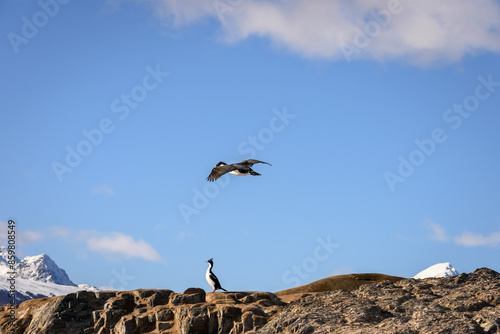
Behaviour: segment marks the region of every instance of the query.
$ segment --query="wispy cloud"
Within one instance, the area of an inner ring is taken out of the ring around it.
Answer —
[[[500,231],[494,232],[486,236],[479,234],[477,234],[467,231],[462,234],[453,238],[456,244],[470,247],[479,246],[488,246],[495,247],[500,245]]]
[[[31,244],[43,240],[45,236],[42,232],[33,230],[27,230],[19,229],[19,225],[15,225],[16,236],[16,240],[20,245]],[[0,221],[0,240],[2,240],[2,244],[8,240],[8,235],[9,227],[8,222]]]
[[[500,231],[493,232],[485,236],[485,235],[469,232],[471,231],[466,231],[459,235],[453,237],[449,236],[445,229],[440,225],[431,221],[427,219],[422,224],[431,232],[430,239],[440,242],[448,242],[451,240],[457,245],[470,247],[487,246],[493,247],[500,246]]]
[[[392,1],[380,0],[294,0],[288,1],[228,0],[149,0],[158,16],[172,22],[176,25],[186,25],[207,17],[221,21],[222,36],[225,41],[236,42],[255,36],[267,38],[273,44],[306,57],[326,59],[345,59],[345,46],[350,44],[360,50],[354,56],[358,58],[373,58],[378,60],[397,59],[404,59],[414,63],[425,64],[437,61],[457,61],[465,55],[485,51],[500,52],[500,2],[493,0],[442,0],[438,2],[430,0],[411,1],[411,0]],[[131,0],[112,0],[113,5],[118,3]]]
[[[19,238],[20,244],[29,244],[37,242],[43,240],[45,237],[43,233],[39,231],[28,230],[24,231],[23,231],[19,234]]]
[[[449,241],[450,237],[447,234],[444,228],[440,225],[431,221],[432,220],[426,219],[423,224],[431,233],[430,238],[437,241],[441,242],[445,242]]]
[[[114,189],[113,189],[107,185],[103,184],[104,185],[101,185],[92,189],[91,190],[91,194],[96,195],[102,194],[103,195],[110,197],[114,196],[115,192]]]
[[[70,229],[58,226],[51,226],[47,228],[48,232],[48,234],[52,237],[70,238],[72,232]]]
[[[158,262],[163,260],[155,249],[148,243],[141,239],[139,240],[134,240],[131,236],[116,232],[112,232],[111,234],[107,235],[89,238],[86,242],[90,250],[99,252],[106,255],[115,255],[122,256],[126,258],[141,258],[150,261]]]
[[[75,230],[59,226],[51,226],[41,231],[28,230],[19,232],[20,244],[33,243],[46,239],[49,239],[70,242],[73,246],[77,243],[86,243],[86,249],[106,256],[130,259],[137,258],[157,262],[164,261],[152,245],[142,239],[135,239],[131,236],[120,232],[104,232],[93,230]],[[7,223],[0,221],[0,238],[7,239]]]

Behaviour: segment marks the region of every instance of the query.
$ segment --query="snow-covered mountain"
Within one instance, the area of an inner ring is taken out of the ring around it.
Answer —
[[[444,262],[446,263],[439,263],[432,266],[420,272],[412,278],[418,279],[429,278],[429,277],[438,278],[443,277],[454,276],[459,275],[459,272],[448,262]]]
[[[57,265],[47,254],[42,254],[37,256],[28,256],[24,258],[19,262],[17,271],[18,277],[25,279],[70,286],[76,286],[78,285],[71,281],[65,271],[59,267]]]
[[[62,295],[64,295],[82,290],[93,291],[97,291],[97,288],[86,285],[78,286],[70,286],[25,279],[20,278],[16,278],[15,282],[16,290],[16,305],[26,300]],[[0,275],[0,305],[4,305],[10,302],[9,292],[10,288],[10,284],[8,280],[11,276]],[[82,286],[88,287],[86,289]]]
[[[71,281],[65,271],[58,266],[49,256],[45,254],[34,256],[27,256],[21,260],[17,259],[18,262],[16,270],[17,274],[16,277],[25,279],[71,286],[76,286],[78,285]],[[0,247],[0,258],[4,260],[0,262],[0,275],[6,275],[10,270],[6,260],[8,255],[6,247]]]
[[[6,247],[4,246],[0,246],[0,267],[5,267],[3,266],[8,265],[8,251]],[[20,262],[19,258],[18,258],[15,256],[14,255],[15,261],[16,263]]]
[[[16,290],[16,302],[18,303],[30,299],[61,295],[83,290],[93,291],[97,291],[97,288],[86,284],[77,284],[70,280],[65,271],[61,268],[46,254],[34,256],[28,256],[20,260],[16,258],[17,265],[16,266],[15,284]],[[11,271],[8,264],[8,251],[3,245],[0,249],[0,305],[4,305],[10,301],[9,296],[10,284],[8,280],[11,276]]]

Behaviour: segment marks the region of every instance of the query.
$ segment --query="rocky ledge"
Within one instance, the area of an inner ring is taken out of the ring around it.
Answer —
[[[313,292],[310,285],[306,291],[288,291],[297,297],[299,292],[302,296],[287,304],[282,301],[287,296],[282,292],[276,294],[261,292],[234,292],[206,294],[203,289],[191,288],[182,293],[175,293],[169,290],[154,290],[79,292],[63,296],[27,301],[17,307],[17,320],[11,324],[7,305],[0,309],[0,333],[101,333],[105,334],[156,333],[293,333],[376,333],[410,334],[437,333],[500,333],[500,274],[487,268],[481,268],[472,273],[453,277],[441,278],[389,280],[367,284],[348,284],[353,290],[337,290],[325,292]],[[358,275],[349,278],[363,283],[378,277]],[[339,287],[338,276],[333,286]],[[315,288],[327,286],[323,282]]]
[[[11,324],[7,305],[0,314],[0,333],[39,333],[74,334],[78,333],[121,334],[144,333],[234,333],[251,332],[262,326],[283,307],[284,303],[275,294],[262,292],[235,292],[206,294],[204,290],[197,288],[191,288],[182,293],[175,293],[170,290],[137,290],[125,292],[108,291],[90,292],[79,292],[61,296],[27,301],[20,304],[17,310],[17,320]]]
[[[274,333],[289,333],[304,334],[309,333],[382,334],[395,334],[482,333],[500,333],[500,274],[484,267],[470,274],[462,274],[454,277],[418,279],[407,279],[394,282],[388,281],[360,286],[357,290],[350,291],[340,290],[310,295],[289,304],[257,333],[267,334]]]

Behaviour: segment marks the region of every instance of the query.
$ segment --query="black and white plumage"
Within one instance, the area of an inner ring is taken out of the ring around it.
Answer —
[[[208,181],[212,182],[216,180],[226,173],[230,173],[234,175],[248,175],[259,176],[262,175],[252,170],[251,168],[254,164],[259,163],[267,164],[271,166],[269,163],[257,160],[252,159],[248,159],[239,163],[235,163],[229,165],[221,161],[213,168],[210,174],[207,178]]]
[[[220,283],[218,279],[212,271],[213,264],[213,260],[212,258],[206,261],[204,261],[209,263],[209,267],[207,268],[206,275],[206,279],[209,284],[213,289],[211,292],[213,293],[216,290],[220,289],[224,291],[228,291],[223,288],[222,288]]]

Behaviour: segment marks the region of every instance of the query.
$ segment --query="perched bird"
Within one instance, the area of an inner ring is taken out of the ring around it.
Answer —
[[[207,178],[208,181],[212,182],[216,180],[228,172],[234,175],[248,175],[259,176],[262,175],[252,170],[251,168],[254,164],[259,163],[267,164],[271,166],[269,163],[257,160],[252,159],[248,159],[239,163],[235,163],[229,165],[221,161],[213,168],[210,174]]]
[[[228,291],[223,288],[222,288],[218,279],[212,271],[213,264],[213,260],[212,258],[206,261],[204,261],[209,263],[209,266],[206,272],[206,279],[208,283],[213,289],[211,292],[213,293],[216,290],[221,289],[224,291]]]

